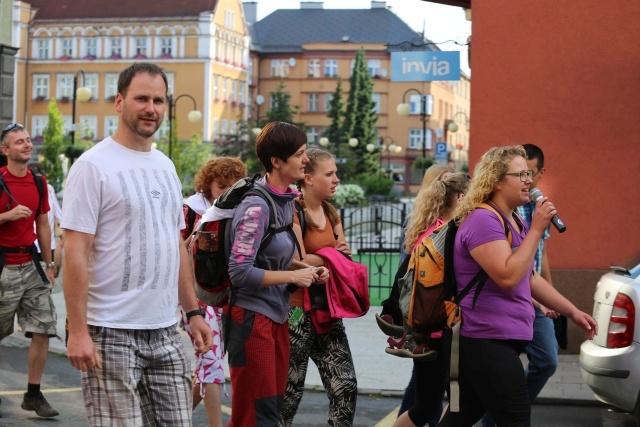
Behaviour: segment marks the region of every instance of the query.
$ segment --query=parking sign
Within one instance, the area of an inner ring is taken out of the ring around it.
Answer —
[[[446,142],[436,142],[435,147],[435,158],[438,160],[446,160],[447,158],[447,149]]]

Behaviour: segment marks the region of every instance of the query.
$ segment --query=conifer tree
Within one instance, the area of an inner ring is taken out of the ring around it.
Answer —
[[[283,90],[286,87],[282,78],[278,87],[275,92],[269,92],[272,99],[272,107],[266,112],[267,122],[278,121],[294,124],[304,130],[306,123],[294,121],[294,117],[299,113],[300,106],[291,106],[290,103],[291,95]]]
[[[379,156],[377,152],[369,153],[366,149],[367,144],[375,144],[377,135],[375,125],[377,121],[377,115],[374,110],[375,104],[373,97],[373,80],[368,70],[363,46],[356,53],[354,65],[350,81],[350,89],[347,101],[343,129],[343,137],[341,141],[346,143],[350,138],[358,138],[358,145],[354,148],[348,147],[352,159],[357,159],[355,170],[355,175],[377,173]]]

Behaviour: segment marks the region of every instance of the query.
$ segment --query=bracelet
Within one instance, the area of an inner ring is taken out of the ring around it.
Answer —
[[[49,269],[49,268],[53,269],[55,267],[55,263],[53,262],[46,264],[46,268]]]

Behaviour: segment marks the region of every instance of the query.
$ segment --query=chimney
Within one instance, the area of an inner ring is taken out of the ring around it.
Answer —
[[[381,8],[382,9],[386,9],[386,1],[372,0],[371,3],[371,9],[377,9]]]
[[[323,9],[323,2],[321,1],[317,2],[313,1],[301,1],[300,4],[300,9]]]
[[[244,2],[243,5],[244,14],[245,16],[245,20],[247,24],[253,24],[256,22],[257,18],[257,4],[256,0],[251,2]]]

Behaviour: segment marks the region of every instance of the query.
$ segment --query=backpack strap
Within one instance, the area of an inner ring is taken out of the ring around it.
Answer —
[[[187,208],[187,225],[186,223],[187,231],[186,235],[190,235],[194,232],[195,220],[197,213],[189,206],[185,204]]]
[[[31,172],[35,182],[36,187],[38,192],[39,198],[38,213],[42,213],[43,204],[44,196],[44,176],[32,168],[28,168]]]
[[[304,238],[306,234],[306,221],[304,213],[304,209],[302,205],[298,199],[294,199],[294,206],[296,210],[299,222],[301,229],[302,237]]]

